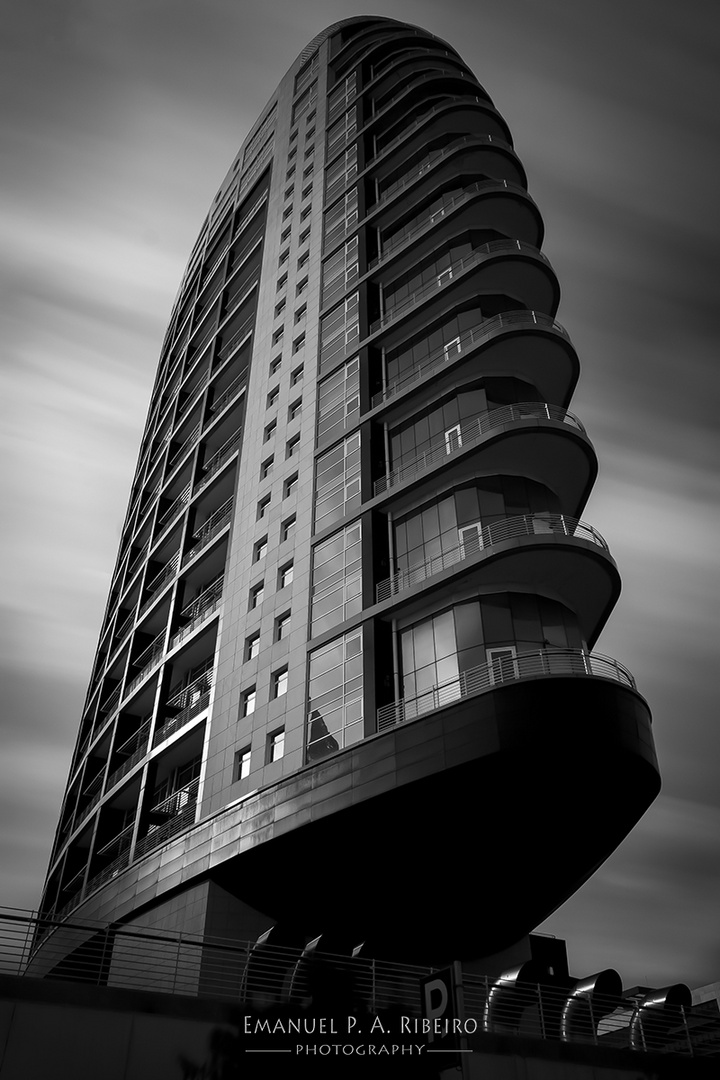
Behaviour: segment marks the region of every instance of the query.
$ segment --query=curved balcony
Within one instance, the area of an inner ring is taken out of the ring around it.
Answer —
[[[485,98],[475,95],[446,95],[442,101],[433,106],[414,121],[406,125],[402,132],[385,145],[378,149],[377,153],[368,161],[368,166],[373,167],[387,155],[403,144],[405,140],[433,117],[450,108],[466,105],[479,106],[482,113],[489,115],[489,111],[493,113],[492,120],[501,121],[497,125],[498,131],[481,132],[483,134],[492,135],[505,141],[508,145],[512,146],[510,133],[503,119],[489,103]]]
[[[633,690],[637,689],[635,681],[628,669],[612,658],[580,649],[542,649],[535,652],[512,654],[509,647],[506,655],[458,674],[455,678],[433,687],[414,697],[401,699],[379,709],[377,713],[377,730],[381,731],[452,704],[464,698],[477,696],[496,689],[504,684],[526,679],[567,676],[599,678],[623,684]]]
[[[460,136],[455,141],[439,149],[429,153],[395,181],[382,190],[373,206],[369,208],[368,215],[373,214],[394,196],[425,176],[441,162],[465,149],[476,149],[486,150],[490,148],[500,152],[515,163],[518,172],[524,177],[522,166],[509,143],[497,137],[480,134]]]
[[[551,317],[543,313],[529,310],[519,310],[500,313],[465,331],[449,342],[429,353],[427,357],[408,372],[390,382],[379,392],[372,397],[370,406],[374,409],[397,395],[402,394],[421,380],[458,361],[467,353],[498,337],[521,331],[541,331],[560,337],[565,344],[563,351],[567,354],[566,346],[570,346],[574,361],[572,365],[573,383],[577,376],[578,364],[570,338],[563,326]],[[540,383],[542,379],[534,372],[536,380]],[[566,376],[563,383],[569,382]]]
[[[418,289],[401,302],[369,324],[369,335],[385,328],[410,313],[418,306],[441,291],[452,287],[470,270],[478,267],[491,260],[509,258],[523,260],[541,268],[550,279],[552,293],[558,292],[554,273],[548,258],[533,245],[517,240],[501,239],[481,245],[465,257],[457,260],[437,274],[436,279]],[[545,296],[546,304],[537,304],[542,310],[556,306],[550,297]]]
[[[407,569],[401,570],[376,585],[376,600],[381,602],[399,594],[426,580],[503,542],[523,537],[554,535],[588,541],[609,552],[609,547],[601,535],[591,526],[584,522],[559,514],[529,514],[508,517],[471,531],[463,543],[430,557]]]
[[[534,245],[538,250],[541,239],[542,225],[540,217],[534,202],[522,186],[503,179],[481,180],[470,185],[459,195],[450,198],[440,207],[420,220],[413,221],[407,228],[399,230],[383,243],[380,255],[368,263],[368,271],[373,269],[393,256],[403,251],[406,246],[428,232],[440,221],[462,206],[469,204],[476,196],[508,194],[522,200],[525,205],[533,211],[537,219],[538,243]],[[498,227],[497,231],[505,231]]]
[[[374,494],[378,495],[420,475],[438,464],[478,444],[489,434],[515,421],[557,421],[585,434],[585,428],[577,417],[563,408],[545,403],[527,402],[505,406],[477,416],[454,430],[452,442],[445,435],[431,442],[421,454],[378,479],[374,485]]]

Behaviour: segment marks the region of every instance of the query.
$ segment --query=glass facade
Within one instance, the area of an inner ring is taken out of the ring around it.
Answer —
[[[362,632],[358,630],[344,635],[310,654],[309,665],[309,691],[307,757],[309,761],[318,760],[335,751],[360,740],[363,736],[363,663]]]

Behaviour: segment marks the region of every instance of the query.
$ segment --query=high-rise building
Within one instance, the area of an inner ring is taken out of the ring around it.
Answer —
[[[219,189],[190,256],[165,338],[42,903],[54,926],[67,917],[248,939],[275,927],[302,941],[317,936],[420,962],[486,956],[513,945],[579,887],[632,828],[659,790],[648,707],[623,663],[592,652],[621,588],[616,565],[601,534],[581,517],[596,476],[596,455],[581,420],[568,410],[580,367],[570,336],[555,319],[560,287],[542,248],[543,226],[505,120],[455,49],[423,30],[378,17],[359,17],[328,27],[297,58],[247,137]]]

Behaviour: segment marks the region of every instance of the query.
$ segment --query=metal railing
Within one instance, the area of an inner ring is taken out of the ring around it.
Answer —
[[[155,731],[153,739],[153,749],[165,741],[173,734],[182,728],[207,708],[210,700],[210,689],[208,688],[178,713],[173,716],[165,718],[161,726]]]
[[[248,370],[246,367],[210,405],[210,411],[214,414],[222,410],[231,400],[238,395],[247,383]]]
[[[559,536],[588,541],[608,551],[608,545],[601,535],[591,526],[577,519],[558,514],[528,514],[505,518],[471,531],[460,544],[441,551],[406,569],[401,570],[376,585],[376,600],[380,602],[408,589],[449,568],[505,541],[530,536],[536,537]]]
[[[540,250],[532,245],[518,240],[501,239],[488,242],[476,248],[467,256],[437,270],[435,279],[411,294],[371,323],[369,329],[370,334],[386,326],[397,318],[406,314],[432,295],[456,280],[458,275],[497,255],[529,256],[551,268],[550,262]]]
[[[432,687],[413,697],[403,698],[382,707],[377,711],[377,727],[380,731],[452,704],[464,698],[476,696],[494,689],[503,684],[545,676],[587,676],[608,679],[636,690],[635,680],[629,671],[614,659],[580,649],[542,649],[535,651],[499,656],[483,664],[460,673],[452,679]]]
[[[473,136],[464,136],[454,141],[450,144],[429,154],[380,193],[376,201],[368,212],[372,213],[377,207],[386,201],[398,191],[413,183],[423,175],[439,161],[453,153],[460,147],[470,144],[481,145],[496,144],[513,151],[506,141],[490,135],[475,135]]]
[[[161,531],[156,538],[168,527],[173,520],[187,505],[189,501],[191,493],[191,485],[189,482],[167,509],[160,517],[158,523]]]
[[[183,442],[170,456],[168,463],[168,471],[173,470],[176,466],[192,447],[197,443],[201,430],[201,424],[198,422]]]
[[[457,359],[468,348],[484,343],[503,331],[538,328],[556,333],[566,341],[570,341],[569,335],[562,325],[548,315],[527,309],[500,313],[463,332],[456,338],[434,350],[420,363],[413,367],[411,371],[395,379],[371,399],[373,408],[406,388],[426,375]]]
[[[383,146],[378,148],[376,153],[368,163],[369,168],[373,166],[387,153],[399,145],[415,130],[430,118],[451,105],[459,102],[480,104],[487,108],[489,104],[488,99],[477,95],[445,95],[439,103],[428,110],[411,123],[407,124],[401,133]],[[495,113],[494,107],[490,106]]]
[[[441,436],[428,442],[427,448],[410,460],[377,480],[374,485],[375,496],[416,476],[442,461],[477,444],[490,432],[515,421],[559,421],[585,434],[585,430],[580,420],[571,413],[561,407],[539,402],[525,402],[501,407],[482,414],[448,431]]]
[[[325,984],[335,976],[346,990],[351,986],[356,1006],[374,1017],[389,1009],[412,1019],[421,1019],[421,984],[435,969],[377,960],[363,955],[342,956],[320,952],[310,953],[277,945],[165,932],[150,928],[113,926],[89,920],[62,920],[62,910],[40,914],[6,907],[0,910],[0,974],[36,978],[35,972],[61,972],[64,979],[102,986],[233,1001],[259,1007],[301,1001],[310,993],[307,976],[312,964],[321,967]],[[667,991],[600,993],[591,987],[594,980],[574,982],[568,988],[463,972],[461,1021],[472,1048],[480,1049],[485,1034],[637,1052],[693,1057],[720,1056],[720,1014],[712,1004],[679,1005]],[[69,958],[67,930],[75,941],[84,941],[83,948]],[[110,865],[92,881],[119,871]],[[426,1042],[419,1031],[415,1041]]]
[[[212,541],[216,535],[228,525],[231,519],[233,502],[233,497],[230,497],[218,510],[214,512],[198,530],[192,536],[198,542],[183,556],[182,565],[184,566]]]
[[[457,207],[470,201],[473,196],[485,192],[495,192],[508,191],[521,195],[527,202],[532,202],[526,190],[519,185],[505,180],[500,179],[479,181],[469,186],[463,193],[453,197],[436,210],[395,233],[387,241],[383,242],[381,253],[368,263],[368,270],[372,269],[383,261],[389,255],[399,250],[408,242],[427,230]]]
[[[228,438],[208,460],[203,467],[203,474],[199,486],[201,486],[217,472],[233,454],[242,440],[244,427],[240,427]]]

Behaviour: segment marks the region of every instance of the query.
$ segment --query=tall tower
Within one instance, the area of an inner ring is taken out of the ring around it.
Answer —
[[[252,129],[220,187],[191,254],[166,334],[42,903],[57,943],[68,916],[252,939],[276,924],[305,939],[324,933],[416,961],[483,956],[509,945],[540,922],[585,881],[631,829],[659,788],[648,708],[623,664],[591,651],[621,590],[616,565],[601,534],[581,518],[596,475],[596,456],[582,421],[568,409],[579,372],[575,349],[556,317],[560,286],[541,248],[544,227],[504,119],[454,48],[422,30],[386,19],[362,16],[328,27],[296,60]]]

